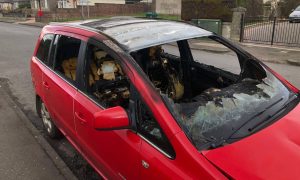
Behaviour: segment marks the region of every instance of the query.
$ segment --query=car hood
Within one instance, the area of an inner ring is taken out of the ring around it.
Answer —
[[[234,179],[296,179],[300,177],[300,172],[299,168],[300,162],[300,106],[299,103],[296,107],[280,120],[268,127],[244,139],[223,147],[207,151],[201,153],[212,163],[224,172]]]

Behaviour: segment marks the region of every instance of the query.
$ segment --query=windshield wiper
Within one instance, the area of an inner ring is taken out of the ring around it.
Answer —
[[[283,98],[281,98],[279,99],[270,105],[268,106],[264,109],[250,118],[238,128],[237,129],[237,130],[232,133],[231,132],[228,136],[217,138],[210,138],[210,141],[207,142],[205,146],[209,148],[207,149],[214,149],[225,145],[228,144],[228,139],[231,139],[232,135],[233,136],[244,127],[251,121],[256,118],[263,114],[272,107],[277,104],[283,100]],[[250,128],[253,128],[260,124],[260,123],[265,121],[265,119],[264,119],[257,124]],[[242,137],[245,137],[245,135],[242,135]],[[209,138],[205,139],[208,140],[209,140]],[[270,116],[267,117],[270,118]],[[233,138],[236,139],[238,138]],[[248,130],[247,132],[249,132]]]
[[[273,103],[265,109],[254,116],[253,116],[248,120],[237,130],[233,133],[229,137],[228,139],[235,140],[243,138],[251,134],[252,134],[271,122],[279,118],[278,117],[283,114],[281,113],[284,111],[292,105],[291,103],[298,99],[300,100],[298,95],[293,94],[293,95],[289,97],[289,98],[282,106],[277,109],[277,107],[273,112],[268,112],[271,114],[267,114],[263,117],[260,118],[262,119],[257,119],[256,121],[252,122],[251,121],[256,119],[258,117],[263,114],[269,109],[273,106],[277,104],[281,101],[284,99],[282,98]]]
[[[269,122],[270,119],[279,114],[289,106],[291,102],[292,102],[299,97],[295,95],[293,95],[280,109],[273,114],[272,115],[268,115],[263,121],[261,121],[257,124],[250,128],[249,127],[249,131],[253,132],[260,127]]]

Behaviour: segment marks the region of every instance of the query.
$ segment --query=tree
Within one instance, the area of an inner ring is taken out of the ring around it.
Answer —
[[[221,19],[224,21],[231,21],[231,19],[232,13],[230,4],[236,0],[182,0],[182,19],[186,20],[197,19]]]
[[[286,17],[288,17],[290,13],[291,13],[293,9],[298,8],[296,7],[300,5],[300,4],[299,0],[283,0],[285,1],[281,1],[279,4],[279,8],[281,13],[281,16]]]

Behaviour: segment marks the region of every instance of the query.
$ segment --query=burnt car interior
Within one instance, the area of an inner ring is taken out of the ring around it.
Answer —
[[[230,93],[234,92],[233,88],[244,87],[243,79],[247,78],[257,80],[257,83],[267,76],[264,71],[259,65],[252,61],[248,61],[245,57],[237,54],[242,71],[239,75],[213,66],[194,61],[186,40],[177,42],[180,53],[179,56],[165,52],[163,48],[165,45],[154,46],[130,53],[143,70],[158,91],[167,96],[177,103],[182,103],[195,102],[200,100],[199,97],[209,100],[213,99],[221,95],[230,96]],[[232,88],[232,92],[227,90]]]
[[[90,44],[87,49],[87,63],[86,67],[88,71],[86,79],[88,90],[88,94],[92,95],[92,98],[96,100],[100,104],[106,108],[117,106],[121,106],[126,109],[130,113],[129,108],[134,108],[137,110],[136,113],[137,118],[136,127],[139,132],[148,139],[150,139],[154,144],[159,145],[161,149],[174,157],[174,151],[171,146],[166,137],[153,116],[150,110],[144,104],[140,98],[135,97],[137,105],[133,107],[129,107],[130,95],[130,84],[126,76],[117,60],[116,60],[102,49],[100,47]]]
[[[88,93],[97,99],[97,101],[101,103],[104,107],[109,108],[107,107],[121,106],[127,109],[129,101],[130,94],[129,89],[130,91],[130,85],[128,80],[121,67],[117,61],[110,55],[100,48],[94,45],[89,44],[87,52],[87,56],[88,80]]]

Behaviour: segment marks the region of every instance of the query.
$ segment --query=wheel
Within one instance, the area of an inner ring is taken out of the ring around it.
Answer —
[[[54,139],[58,139],[62,137],[62,134],[53,122],[47,109],[44,103],[40,100],[40,112],[43,124],[46,132],[48,136]]]
[[[289,20],[289,23],[294,23],[294,21],[293,20]]]

